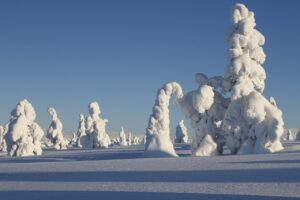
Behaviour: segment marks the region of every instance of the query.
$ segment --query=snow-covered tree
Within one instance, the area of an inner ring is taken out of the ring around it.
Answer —
[[[141,144],[140,138],[136,136],[133,136],[133,145],[137,145]]]
[[[126,134],[123,128],[124,127],[122,127],[119,133],[119,141],[120,139],[119,144],[121,146],[128,146],[128,144]]]
[[[6,142],[4,138],[4,137],[6,133],[6,131],[4,127],[0,125],[0,152],[5,152],[7,151],[7,147]]]
[[[101,119],[100,117],[101,111],[98,103],[97,102],[93,102],[89,104],[89,115],[86,119],[85,123],[86,131],[85,129],[86,135],[81,137],[81,145],[85,148],[108,148],[108,147],[111,143],[110,137],[109,136],[106,132],[106,123],[109,121],[106,119]]]
[[[70,142],[69,141],[69,146],[72,147],[77,147],[77,143],[79,139],[77,133],[73,132],[72,134],[72,138]]]
[[[199,85],[198,89],[190,92],[184,96],[180,103],[182,110],[186,117],[191,120],[191,125],[193,138],[192,143],[192,155],[197,156],[209,156],[217,154],[222,152],[224,141],[223,135],[221,129],[222,120],[228,104],[227,99],[223,97],[219,91],[221,87],[223,78],[219,77],[208,78],[206,75],[200,73],[196,75],[196,81]]]
[[[77,134],[77,139],[76,146],[81,148],[82,146],[81,141],[81,137],[82,139],[85,135],[86,136],[85,120],[84,115],[82,114],[80,114],[79,118],[79,122]]]
[[[35,111],[31,103],[24,99],[18,103],[15,109],[11,113],[11,118],[9,123],[7,132],[5,136],[7,147],[7,151],[10,156],[27,156],[42,155],[41,140],[44,134],[43,130],[40,127],[35,121],[36,115]]]
[[[133,141],[132,135],[131,131],[130,133],[129,131],[128,138],[128,145],[131,146],[132,144],[132,139]]]
[[[188,143],[188,132],[186,126],[184,124],[184,120],[181,120],[178,124],[176,128],[176,132],[175,143]]]
[[[157,96],[154,107],[149,119],[148,126],[146,130],[146,135],[145,154],[149,156],[168,157],[178,157],[174,149],[174,147],[170,137],[170,130],[169,123],[170,125],[169,112],[169,102],[172,95],[176,96],[175,97],[175,104],[183,97],[183,93],[181,87],[177,82],[171,82],[166,84],[158,91]]]
[[[280,141],[284,131],[283,127],[284,123],[282,117],[282,112],[277,106],[274,99],[267,100],[262,94],[265,84],[266,73],[262,66],[266,57],[262,47],[265,42],[265,38],[259,31],[255,29],[256,24],[255,22],[254,13],[248,10],[244,4],[236,4],[233,10],[232,17],[232,24],[228,33],[227,39],[229,46],[228,56],[229,64],[225,72],[225,79],[223,82],[223,89],[227,92],[232,92],[231,102],[226,112],[223,122],[223,129],[226,134],[226,143],[232,153],[246,154],[251,153],[256,153],[275,152],[283,149],[282,145]]]
[[[68,141],[64,138],[63,131],[63,125],[59,118],[58,117],[55,109],[51,107],[49,108],[48,109],[48,113],[50,114],[52,121],[47,131],[47,137],[50,141],[54,148],[58,150],[67,149]]]

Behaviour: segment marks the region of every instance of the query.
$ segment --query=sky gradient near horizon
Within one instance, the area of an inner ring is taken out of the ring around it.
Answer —
[[[98,101],[101,107],[103,118],[109,119],[108,132],[117,132],[122,125],[126,131],[144,134],[157,91],[167,81],[176,81],[181,84],[185,93],[196,88],[194,74],[200,72],[205,73],[209,76],[222,75],[227,64],[226,53],[225,33],[230,24],[230,9],[237,1],[158,0],[148,1],[128,0],[82,1],[74,0],[29,1],[2,0],[0,4],[0,67],[1,71],[0,86],[1,95],[0,102],[0,125],[8,122],[11,111],[20,99],[26,98],[33,104],[37,113],[37,122],[46,130],[51,122],[46,108],[52,106],[56,109],[66,131],[75,131],[78,125],[79,113],[87,114],[87,104],[92,101]],[[238,1],[245,4],[256,16],[257,29],[263,33],[266,38],[265,50],[267,57],[264,67],[267,73],[265,95],[275,97],[278,105],[283,111],[286,127],[300,127],[300,95],[299,91],[300,81],[300,28],[299,24],[300,14],[300,1],[294,0],[266,1],[253,0],[249,1]],[[172,130],[183,116],[180,110],[172,107],[171,112]]]

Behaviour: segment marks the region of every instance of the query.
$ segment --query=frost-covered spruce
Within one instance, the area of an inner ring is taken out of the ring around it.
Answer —
[[[222,153],[222,149],[224,144],[224,138],[221,129],[221,125],[223,118],[225,112],[228,104],[227,99],[223,97],[219,91],[222,84],[223,77],[217,77],[209,78],[205,75],[200,73],[196,75],[196,81],[199,85],[198,89],[190,92],[180,101],[181,108],[186,117],[191,120],[192,136],[192,155],[197,156],[208,156],[215,155],[219,153]]]
[[[72,147],[77,147],[77,143],[79,139],[77,133],[73,132],[72,134],[72,138],[70,142],[69,141],[69,146]]]
[[[108,148],[109,145],[111,145],[111,141],[109,136],[106,132],[106,123],[109,121],[106,119],[101,119],[100,117],[101,111],[98,103],[97,102],[93,102],[89,104],[89,115],[86,119],[85,123],[86,131],[85,129],[86,135],[82,137],[81,138],[81,145],[85,148]]]
[[[119,133],[119,141],[120,139],[119,144],[121,146],[128,146],[128,144],[125,131],[124,131],[123,127],[122,127]]]
[[[265,84],[266,73],[262,66],[266,57],[262,47],[265,42],[265,38],[259,31],[255,29],[256,24],[255,22],[254,13],[250,11],[243,4],[236,4],[233,10],[232,17],[232,23],[227,38],[229,46],[228,56],[229,64],[225,72],[225,78],[223,85],[224,91],[232,93],[231,101],[223,121],[223,129],[226,134],[226,143],[232,153],[246,154],[253,153],[275,152],[284,149],[280,141],[284,131],[283,126],[282,111],[277,107],[274,99],[267,100],[262,94]]]
[[[63,125],[59,118],[58,118],[56,110],[54,108],[50,107],[49,109],[48,107],[48,113],[50,114],[52,121],[47,131],[47,137],[50,141],[54,148],[58,150],[67,149],[68,142],[67,141],[64,137],[63,132]]]
[[[40,127],[35,121],[36,115],[35,111],[32,105],[25,99],[18,103],[15,109],[11,113],[11,118],[9,123],[7,132],[5,136],[7,147],[7,151],[10,156],[33,156],[42,154],[41,141],[44,134],[43,130]]]
[[[140,138],[136,136],[133,136],[133,145],[137,145],[141,144]]]
[[[80,114],[79,117],[79,122],[78,126],[77,137],[76,146],[81,148],[82,147],[81,140],[84,136],[86,136],[85,120],[85,118],[83,114]]]
[[[132,143],[133,137],[132,139],[132,134],[133,133],[129,132],[128,137],[128,145],[131,146],[133,142]]]
[[[0,126],[0,152],[7,152],[7,147],[6,142],[4,138],[4,137],[7,131],[3,126]]]
[[[181,87],[177,82],[171,82],[166,84],[158,91],[156,100],[153,109],[152,113],[149,118],[148,126],[146,130],[146,135],[145,154],[146,156],[167,157],[178,157],[174,149],[174,147],[170,137],[170,130],[169,123],[170,125],[169,112],[169,104],[171,96],[174,95],[175,97],[175,103],[179,102],[182,97],[183,97],[183,93]]]
[[[175,136],[176,134],[175,141],[173,142],[178,143],[188,143],[188,132],[186,126],[184,124],[184,120],[181,120],[178,124],[176,128],[176,132]]]
[[[175,139],[175,143],[188,143],[188,132],[186,126],[184,124],[184,120],[180,120],[180,121],[177,126],[176,128]]]

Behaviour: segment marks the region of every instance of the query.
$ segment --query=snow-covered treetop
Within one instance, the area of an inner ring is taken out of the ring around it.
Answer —
[[[91,102],[89,105],[89,114],[94,120],[96,119],[100,119],[99,114],[100,116],[101,112],[99,104],[96,102]]]
[[[148,127],[147,130],[147,134],[156,134],[169,135],[169,102],[172,95],[175,97],[175,104],[179,103],[179,102],[183,96],[182,88],[181,87],[178,83],[174,82],[171,82],[166,84],[158,91],[157,96],[154,107],[153,106],[153,111],[149,119]]]
[[[55,109],[51,107],[48,108],[48,113],[49,113],[53,121],[56,121],[58,119],[57,114]]]
[[[80,120],[78,121],[83,122],[85,121],[85,118],[83,114],[80,114],[79,116]]]
[[[16,107],[11,113],[11,117],[13,118],[17,118],[22,115],[25,116],[26,119],[28,123],[32,124],[34,121],[36,117],[36,114],[34,109],[31,103],[25,99],[23,99],[18,103]]]
[[[225,72],[225,80],[223,83],[223,89],[226,91],[232,91],[233,93],[232,100],[250,94],[254,90],[255,90],[261,93],[263,92],[265,85],[264,81],[266,77],[265,69],[260,65],[264,63],[266,56],[264,52],[262,47],[265,42],[265,38],[259,31],[255,29],[256,24],[255,22],[254,13],[248,10],[246,6],[242,4],[235,4],[232,14],[232,24],[227,35],[227,41],[229,45],[228,55],[229,63]]]

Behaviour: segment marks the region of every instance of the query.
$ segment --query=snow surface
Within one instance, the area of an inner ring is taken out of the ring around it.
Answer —
[[[247,155],[230,155],[207,157],[189,157],[190,146],[185,144],[175,145],[176,151],[180,158],[143,158],[143,146],[133,146],[121,147],[117,146],[107,149],[93,149],[85,150],[79,149],[59,150],[44,150],[44,156],[11,158],[4,154],[0,155],[0,199],[10,200],[25,199],[37,200],[70,199],[74,200],[83,199],[152,199],[159,200],[172,199],[176,200],[201,199],[207,200],[214,199],[233,199],[237,200],[254,199],[259,200],[300,199],[300,142],[290,142],[285,144],[287,152],[269,154]]]

